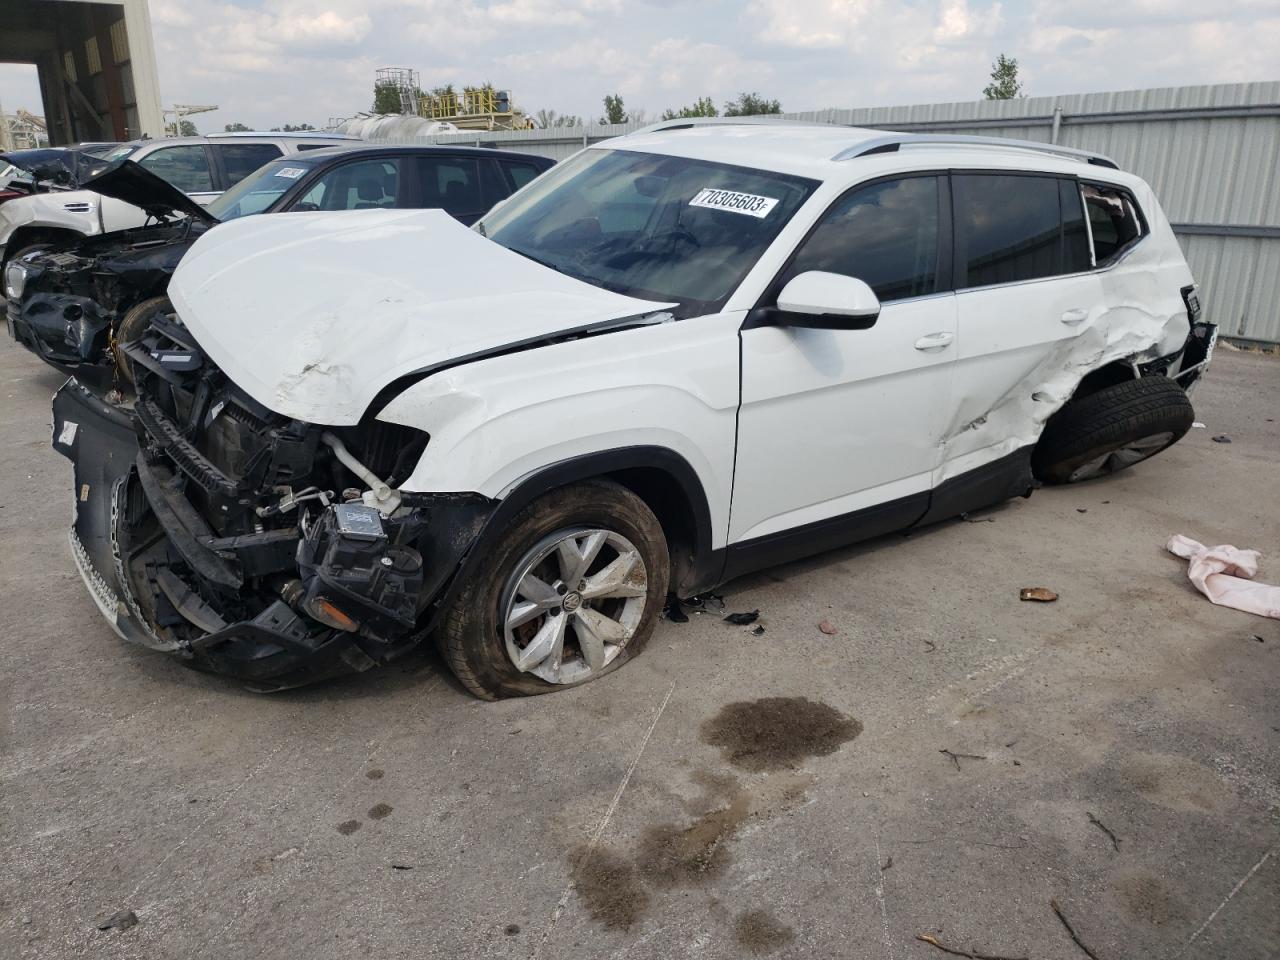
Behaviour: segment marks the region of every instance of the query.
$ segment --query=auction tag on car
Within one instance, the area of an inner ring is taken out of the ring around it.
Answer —
[[[279,177],[284,177],[290,179],[297,179],[305,173],[305,168],[284,167],[276,171],[274,176]]]
[[[716,188],[704,188],[690,201],[689,205],[738,213],[759,218],[765,218],[776,204],[778,199]]]
[[[77,423],[73,421],[65,421],[58,437],[58,444],[64,446],[69,447],[73,445],[78,427]]]

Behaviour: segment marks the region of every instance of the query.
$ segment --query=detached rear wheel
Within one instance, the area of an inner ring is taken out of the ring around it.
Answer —
[[[1163,376],[1152,376],[1127,381],[1070,401],[1048,421],[1033,454],[1032,463],[1034,473],[1042,482],[1058,484],[1078,482],[1114,473],[1150,458],[1173,444],[1189,431],[1194,419],[1193,408],[1185,392],[1177,383]]]
[[[459,594],[443,621],[439,641],[444,657],[461,683],[477,696],[487,699],[544,693],[585,683],[615,670],[638,653],[652,633],[669,582],[669,559],[665,536],[655,516],[638,496],[619,484],[601,480],[572,485],[542,497],[520,512]]]

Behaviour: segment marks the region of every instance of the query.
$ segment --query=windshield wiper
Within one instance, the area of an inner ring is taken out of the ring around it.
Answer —
[[[566,269],[552,262],[515,247],[508,247],[508,249],[540,265],[575,279],[583,280],[583,278],[572,273]]]

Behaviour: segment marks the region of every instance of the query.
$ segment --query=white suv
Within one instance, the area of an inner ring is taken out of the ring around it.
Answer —
[[[175,312],[124,349],[135,365],[139,399],[128,417],[70,383],[55,398],[54,446],[76,462],[74,553],[90,592],[121,635],[268,690],[381,663],[433,633],[462,684],[482,698],[545,692],[602,676],[640,651],[669,595],[688,596],[754,569],[1027,494],[1038,482],[1087,479],[1144,459],[1178,439],[1192,423],[1186,387],[1204,371],[1216,331],[1200,319],[1193,279],[1150,187],[1101,157],[1019,142],[902,135],[833,126],[673,123],[586,149],[500,204],[469,231],[441,212],[405,210],[242,218],[201,237],[169,286]]]
[[[127,157],[205,205],[265,163],[299,151],[359,142],[357,138],[331,133],[237,133],[135,141],[120,145],[102,155],[107,162]],[[149,217],[142,209],[115,198],[101,196],[90,190],[52,190],[14,199],[0,205],[0,264],[59,242],[143,226]]]

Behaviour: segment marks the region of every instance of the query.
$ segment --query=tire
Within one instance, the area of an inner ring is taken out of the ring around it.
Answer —
[[[545,495],[520,511],[478,565],[445,614],[436,639],[445,660],[462,685],[482,700],[541,694],[592,681],[617,669],[640,652],[652,633],[669,587],[669,554],[663,529],[648,506],[630,490],[610,480],[592,480],[568,486]],[[601,543],[580,583],[588,583],[588,593],[609,581],[598,576],[606,568],[628,572],[614,594],[586,600],[564,580],[565,564],[590,552],[591,544]],[[562,659],[553,653],[538,661],[539,652],[553,647],[557,628],[563,644]],[[630,636],[614,633],[617,644],[591,638],[606,635],[603,627],[624,629]],[[529,582],[555,591],[542,599],[530,599]],[[508,631],[507,625],[533,608],[544,609]],[[523,670],[517,667],[516,656],[529,658]],[[595,652],[596,666],[588,663],[587,649]],[[571,542],[563,554],[554,544]],[[516,576],[527,569],[534,580]],[[643,567],[637,574],[634,557]]]
[[[172,306],[167,296],[162,295],[144,300],[128,310],[116,326],[110,345],[115,364],[120,375],[130,384],[135,383],[132,364],[121,348],[122,344],[135,340],[143,333],[156,314],[172,312]]]
[[[1052,484],[1078,482],[1113,473],[1149,458],[1170,446],[1188,432],[1194,420],[1193,408],[1184,390],[1175,382],[1163,376],[1151,376],[1123,382],[1070,401],[1049,419],[1032,456],[1032,468],[1037,479]]]

